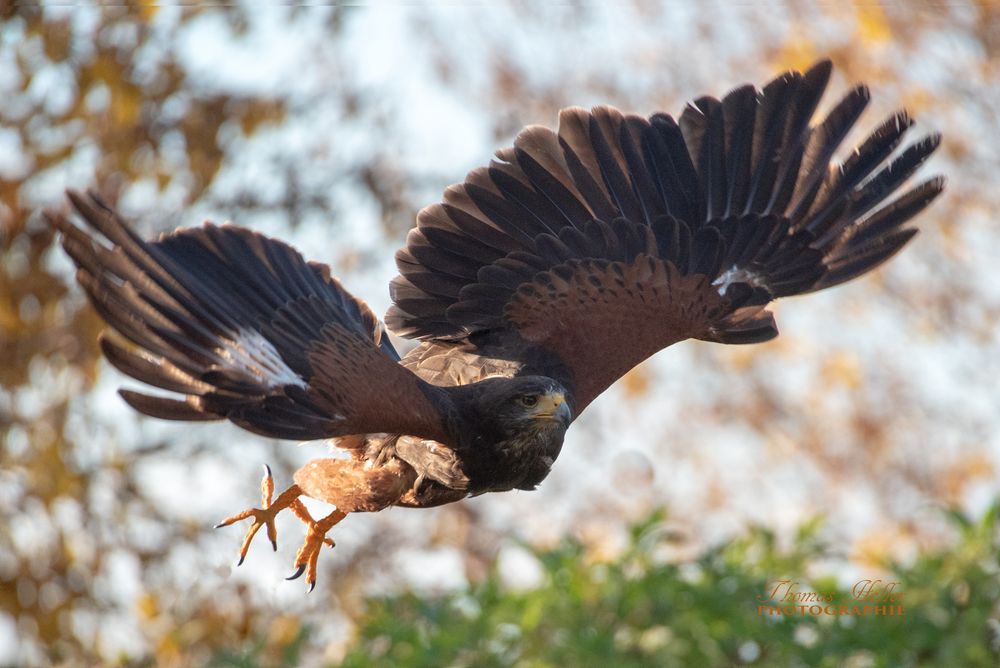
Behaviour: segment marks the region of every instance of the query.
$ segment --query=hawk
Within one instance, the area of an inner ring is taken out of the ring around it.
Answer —
[[[901,186],[937,147],[941,137],[932,134],[897,150],[913,121],[904,110],[891,115],[841,161],[834,155],[870,100],[864,85],[851,89],[821,121],[813,117],[831,75],[832,63],[823,60],[804,72],[788,71],[758,90],[746,84],[717,99],[706,95],[689,103],[677,119],[662,112],[645,118],[605,106],[561,110],[557,130],[530,125],[491,161],[445,191],[442,201],[423,209],[396,259],[400,274],[389,284],[393,303],[384,320],[389,331],[420,343],[401,357],[375,314],[319,265],[280,241],[231,224],[188,227],[145,242],[96,194],[67,194],[84,228],[60,213],[48,212],[92,304],[115,333],[100,340],[108,361],[129,376],[175,396],[120,390],[126,403],[149,417],[186,421],[224,420],[263,436],[301,441],[329,439],[349,456],[312,460],[294,474],[294,483],[276,498],[269,468],[262,482],[262,504],[221,521],[220,527],[251,518],[240,552],[240,563],[261,526],[276,549],[275,515],[288,508],[306,523],[306,537],[295,558],[296,573],[315,586],[317,558],[329,530],[349,513],[378,511],[390,506],[430,507],[489,492],[534,488],[546,478],[560,452],[566,430],[597,396],[635,365],[666,346],[688,339],[740,345],[767,341],[778,334],[768,303],[775,299],[825,289],[861,275],[888,259],[917,233],[905,224],[942,192],[943,179],[937,176],[905,190]],[[303,495],[336,507],[322,519],[313,519],[299,498]]]

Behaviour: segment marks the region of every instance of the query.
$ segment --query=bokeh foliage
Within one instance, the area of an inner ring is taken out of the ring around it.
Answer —
[[[154,193],[172,191],[185,203],[198,198],[215,177],[226,151],[220,128],[234,124],[248,132],[282,116],[282,101],[203,90],[190,82],[176,52],[174,35],[196,12],[185,9],[172,25],[152,27],[156,7],[140,2],[81,13],[17,3],[4,5],[1,51],[5,68],[5,103],[0,105],[0,127],[6,147],[14,147],[0,174],[0,420],[0,486],[4,511],[0,520],[0,609],[16,622],[16,632],[34,661],[100,662],[100,628],[107,615],[122,612],[106,580],[111,563],[122,552],[135,556],[145,569],[155,570],[167,557],[171,540],[193,541],[199,529],[169,524],[135,478],[135,466],[157,449],[155,445],[126,457],[90,454],[78,424],[69,427],[69,401],[90,388],[96,378],[100,324],[92,310],[68,290],[67,276],[45,261],[54,236],[38,217],[40,205],[58,205],[58,185],[68,174],[78,187],[99,184],[105,196],[115,202],[124,183],[148,182]],[[211,623],[219,606],[208,598],[195,614],[212,634],[232,623]],[[148,535],[162,536],[154,542],[123,529],[127,521],[145,521]],[[150,639],[169,655],[170,636],[154,631]],[[204,642],[207,631],[186,635],[185,644]],[[110,494],[116,502],[103,508],[98,501]]]
[[[663,527],[664,512],[657,512],[631,528],[628,548],[614,562],[593,561],[585,544],[570,539],[551,549],[531,551],[541,565],[541,584],[527,589],[506,587],[499,569],[465,590],[440,597],[409,592],[371,599],[356,638],[339,667],[358,668],[375,665],[433,668],[441,666],[555,668],[563,666],[686,667],[722,668],[743,665],[825,668],[855,667],[882,668],[990,668],[1000,662],[1000,501],[977,519],[952,511],[953,539],[921,554],[911,563],[886,563],[878,575],[884,583],[893,582],[903,616],[816,616],[770,617],[759,613],[760,600],[768,600],[776,579],[793,578],[799,585],[795,590],[829,595],[836,606],[886,605],[860,602],[851,594],[852,584],[839,582],[822,564],[837,552],[819,537],[820,521],[803,524],[790,541],[781,541],[769,528],[757,527],[691,561],[668,560],[670,537]],[[218,665],[246,668],[296,665],[296,648],[309,638],[304,629],[280,657],[263,657],[261,645],[223,652],[216,656]]]

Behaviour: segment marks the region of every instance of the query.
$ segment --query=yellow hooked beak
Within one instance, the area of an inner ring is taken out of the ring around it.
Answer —
[[[552,393],[544,395],[538,397],[538,402],[535,408],[535,418],[559,420],[568,424],[573,416],[563,393]]]

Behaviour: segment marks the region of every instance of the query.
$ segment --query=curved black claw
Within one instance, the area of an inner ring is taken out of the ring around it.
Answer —
[[[268,464],[263,464],[263,466],[265,473],[265,477],[268,478],[272,477],[272,473],[270,468]]]
[[[298,568],[293,574],[285,578],[287,580],[293,580],[298,578],[304,573],[306,569],[306,565],[302,563]]]
[[[246,555],[241,555],[238,560],[236,566],[238,567],[242,565],[244,563]]]
[[[228,526],[223,522],[221,522],[216,524],[212,527],[215,529],[223,528],[224,526]]]
[[[312,581],[309,585],[307,589],[307,594],[312,592],[315,589],[316,583],[315,581]]]
[[[272,540],[269,542],[271,542],[274,553],[275,552],[277,551],[277,545],[276,540]]]

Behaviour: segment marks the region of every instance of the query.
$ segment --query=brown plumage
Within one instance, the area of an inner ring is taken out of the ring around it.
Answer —
[[[824,289],[865,273],[896,253],[917,231],[903,226],[941,192],[939,176],[898,194],[902,185],[939,144],[935,135],[895,152],[912,121],[904,111],[891,116],[841,163],[833,156],[869,101],[866,87],[852,89],[821,122],[811,121],[832,69],[826,60],[804,73],[786,72],[759,91],[744,85],[719,100],[704,96],[688,105],[677,121],[663,113],[644,118],[605,107],[563,110],[557,131],[529,126],[492,162],[446,190],[442,202],[423,209],[397,258],[400,274],[390,285],[393,301],[385,322],[393,332],[422,342],[401,360],[366,304],[347,293],[323,265],[311,263],[282,242],[230,225],[185,229],[145,243],[97,196],[70,193],[71,203],[90,229],[79,229],[61,214],[50,214],[92,303],[118,335],[101,340],[106,356],[122,372],[181,398],[122,392],[127,403],[150,416],[183,420],[227,419],[257,434],[299,440],[332,438],[350,457],[312,461],[295,475],[295,484],[272,503],[273,482],[265,476],[263,506],[224,521],[254,517],[240,556],[261,525],[274,540],[273,515],[287,506],[308,523],[307,538],[295,561],[314,583],[316,557],[327,530],[348,512],[375,511],[393,505],[428,507],[485,492],[533,488],[545,478],[559,453],[566,428],[598,395],[636,364],[662,348],[688,338],[727,343],[756,343],[778,334],[766,304],[778,297]],[[297,498],[304,494],[338,506],[327,518],[314,522]]]

